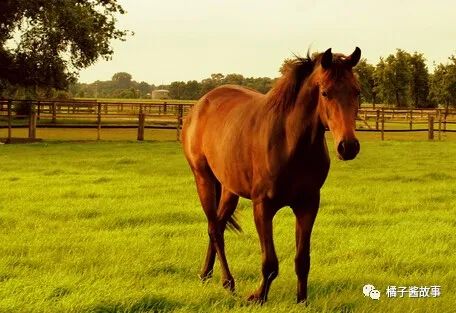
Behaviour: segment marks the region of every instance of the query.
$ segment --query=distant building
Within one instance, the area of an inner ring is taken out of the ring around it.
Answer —
[[[154,99],[169,99],[169,91],[164,89],[159,89],[161,90],[156,90],[152,91],[151,98]]]

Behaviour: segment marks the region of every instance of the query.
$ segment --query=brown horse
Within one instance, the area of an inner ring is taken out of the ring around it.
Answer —
[[[262,279],[259,287],[248,299],[261,302],[266,301],[271,283],[278,274],[278,262],[273,241],[272,218],[281,207],[290,206],[296,217],[296,249],[295,268],[298,280],[297,289],[298,303],[307,299],[307,281],[310,264],[310,238],[320,199],[320,190],[327,176],[330,162],[324,133],[327,126],[332,131],[339,159],[353,160],[361,148],[355,136],[355,120],[357,113],[360,90],[352,69],[359,62],[361,50],[357,48],[350,56],[332,53],[330,49],[312,58],[297,58],[269,92],[265,95],[240,86],[228,85],[215,88],[200,99],[186,119],[183,127],[182,140],[186,157],[194,175],[200,200],[208,221],[209,244],[206,259],[200,276],[202,280],[211,277],[216,254],[220,262],[224,287],[234,291],[234,279],[229,270],[224,247],[224,231],[227,225],[241,230],[233,215],[240,196],[253,200],[254,218],[259,236],[262,254]]]

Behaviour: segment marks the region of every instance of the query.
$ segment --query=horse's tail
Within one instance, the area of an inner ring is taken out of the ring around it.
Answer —
[[[240,233],[243,232],[243,231],[238,221],[238,219],[236,215],[236,213],[234,213],[228,220],[226,225],[228,230]]]

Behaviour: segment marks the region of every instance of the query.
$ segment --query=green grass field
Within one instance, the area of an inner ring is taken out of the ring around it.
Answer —
[[[275,241],[280,263],[280,274],[272,286],[268,303],[263,306],[251,305],[244,300],[258,284],[260,269],[260,250],[249,201],[242,201],[238,209],[244,234],[226,233],[227,255],[237,283],[237,293],[233,296],[221,287],[218,264],[213,280],[203,285],[196,278],[205,254],[207,241],[206,222],[198,201],[192,177],[177,142],[47,142],[25,145],[0,145],[0,312],[281,312],[454,312],[456,277],[456,188],[456,142],[400,141],[378,141],[361,134],[361,154],[355,161],[343,162],[335,159],[331,143],[332,169],[322,192],[321,208],[314,229],[312,244],[312,263],[309,281],[309,303],[307,307],[295,304],[294,243],[294,218],[290,209],[284,208],[275,218]],[[440,285],[442,294],[438,298],[415,299],[387,299],[384,291],[388,285],[405,286],[423,286]],[[382,293],[378,302],[364,297],[361,291],[363,284],[374,284]]]

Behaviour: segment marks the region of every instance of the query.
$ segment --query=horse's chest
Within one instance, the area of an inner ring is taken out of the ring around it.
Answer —
[[[294,166],[287,169],[282,174],[279,178],[277,182],[279,184],[290,190],[294,190],[298,191],[308,189],[320,189],[326,179],[329,169],[329,162],[320,161],[313,163],[303,164],[299,166]]]
[[[290,205],[301,200],[309,192],[314,192],[319,190],[323,186],[328,174],[330,164],[328,154],[323,153],[316,158],[298,158],[285,166],[277,176],[270,187],[268,197],[275,198],[284,205]]]

